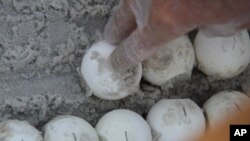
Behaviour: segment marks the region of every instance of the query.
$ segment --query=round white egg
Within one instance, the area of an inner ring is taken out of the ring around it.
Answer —
[[[211,77],[217,79],[226,79],[231,78],[238,75],[245,70],[245,69],[248,65],[250,61],[250,41],[248,32],[245,30],[238,33],[233,36],[227,37],[206,37],[204,33],[200,31],[198,33],[195,39],[194,43],[195,51],[197,59],[198,67],[202,72]]]
[[[129,95],[134,93],[138,90],[140,81],[142,76],[142,68],[141,64],[124,72],[115,72],[112,68],[109,59],[108,59],[114,48],[116,47],[104,41],[102,41],[93,45],[87,52],[84,56],[83,61],[82,59],[81,71],[86,82],[93,92],[94,95],[102,99],[109,100],[115,100],[123,98]]]
[[[43,139],[41,134],[35,127],[31,126],[28,122],[24,121],[14,120],[7,120],[0,123],[0,140],[3,141],[42,141]]]
[[[118,110],[114,110],[104,115],[98,122],[96,126],[96,129],[99,135],[100,139],[100,141],[152,141],[152,137],[149,125],[147,123],[141,116],[134,112],[129,110],[124,109],[120,109]]]
[[[203,112],[201,109],[197,104],[192,101],[188,99],[163,99],[156,103],[150,110],[147,117],[147,120],[151,128],[154,141],[176,141],[193,140],[203,135],[206,126],[205,119]]]
[[[191,73],[195,63],[195,58],[194,49],[188,37],[187,36],[183,36],[178,38],[163,46],[158,52],[148,59],[143,62],[143,77],[148,81],[153,84],[157,85],[161,85],[165,83],[169,80],[173,78],[182,74],[184,74],[189,78],[191,75]]]
[[[236,115],[241,112],[243,112],[247,110],[249,110],[250,107],[245,106],[250,103],[250,98],[246,95],[243,93],[236,91],[223,91],[217,93],[208,99],[203,106],[203,108],[207,118],[207,123],[209,128],[212,129],[216,129],[222,122],[233,120],[235,116]]]
[[[82,119],[78,117],[69,115],[62,115],[64,116],[59,116],[55,118],[46,124],[44,128],[44,141],[99,141],[99,139],[96,131],[89,123]]]

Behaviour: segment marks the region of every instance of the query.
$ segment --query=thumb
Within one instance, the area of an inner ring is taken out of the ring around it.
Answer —
[[[237,24],[233,22],[228,22],[230,23],[223,24],[219,24],[207,26],[203,26],[199,27],[200,31],[201,31],[208,37],[212,37],[223,36],[227,37],[225,36],[231,36],[238,32],[239,30],[238,26]]]

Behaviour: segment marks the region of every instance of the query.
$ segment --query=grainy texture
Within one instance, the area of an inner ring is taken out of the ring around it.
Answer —
[[[26,120],[40,128],[46,122],[57,115],[64,114],[71,114],[82,117],[94,125],[101,116],[112,109],[123,108],[128,108],[145,116],[151,106],[161,98],[191,98],[201,106],[207,98],[218,91],[232,89],[241,90],[241,85],[250,79],[250,67],[239,76],[229,80],[223,81],[214,81],[209,79],[199,71],[194,69],[191,80],[177,83],[169,83],[160,88],[142,80],[140,90],[136,93],[124,99],[117,101],[109,101],[101,100],[91,95],[91,92],[86,85],[79,72],[79,69],[85,50],[95,42],[102,39],[102,32],[113,7],[117,4],[116,0],[31,0],[0,0],[0,121],[10,118]]]

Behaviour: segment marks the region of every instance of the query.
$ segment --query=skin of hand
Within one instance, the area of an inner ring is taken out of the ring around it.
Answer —
[[[110,56],[109,61],[111,62],[112,66],[115,71],[123,71],[137,65],[154,54],[164,44],[197,28],[205,32],[207,36],[227,36],[235,33],[250,26],[250,0],[121,0],[114,15],[109,20],[104,30],[104,37],[108,42],[117,46]]]
[[[203,137],[196,141],[229,141],[230,135],[230,125],[234,125],[232,124],[239,125],[249,125],[250,123],[250,119],[249,114],[250,116],[250,103],[246,105],[244,105],[246,108],[247,109],[243,112],[238,113],[240,114],[234,114],[234,118],[228,121],[226,120],[222,123],[218,125],[218,127],[214,130],[209,130],[209,128],[207,128],[207,130]]]

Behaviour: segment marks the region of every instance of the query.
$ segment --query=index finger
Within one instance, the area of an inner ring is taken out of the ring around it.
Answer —
[[[129,0],[121,0],[119,4],[117,9],[114,14],[109,20],[104,30],[104,37],[109,43],[114,44],[118,44],[121,42],[130,35],[132,31],[136,28],[136,24],[135,17],[131,9]]]

